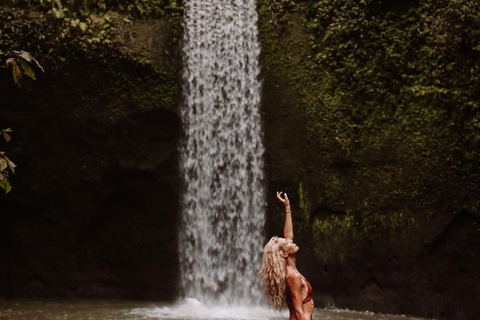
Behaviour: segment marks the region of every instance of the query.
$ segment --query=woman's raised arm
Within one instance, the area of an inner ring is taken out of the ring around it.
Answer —
[[[288,197],[286,193],[284,193],[284,198],[281,197],[282,192],[277,192],[277,197],[281,203],[282,202],[285,206],[286,213],[285,217],[284,232],[284,238],[287,240],[293,240],[294,236],[293,231],[293,227],[291,214],[290,203]]]

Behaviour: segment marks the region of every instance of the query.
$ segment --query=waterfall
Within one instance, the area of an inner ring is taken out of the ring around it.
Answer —
[[[261,263],[265,217],[265,205],[263,181],[263,149],[260,113],[260,90],[258,58],[260,50],[257,40],[257,21],[256,4],[254,0],[185,0],[184,43],[184,106],[182,110],[184,136],[180,149],[180,166],[184,189],[182,199],[182,222],[179,243],[179,252],[184,294],[208,304],[257,304],[261,298],[261,290],[258,275]]]

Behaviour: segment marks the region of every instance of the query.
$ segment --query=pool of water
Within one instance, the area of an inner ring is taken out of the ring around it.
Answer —
[[[62,320],[66,319],[79,320],[140,320],[151,319],[174,320],[207,320],[211,319],[218,320],[288,320],[288,313],[278,313],[263,307],[230,307],[206,306],[194,299],[188,299],[172,305],[133,301],[63,301],[41,300],[20,300],[0,299],[0,320]],[[358,312],[343,310],[332,310],[316,309],[312,320],[420,320],[420,318],[414,318],[405,316],[376,314],[368,312]]]

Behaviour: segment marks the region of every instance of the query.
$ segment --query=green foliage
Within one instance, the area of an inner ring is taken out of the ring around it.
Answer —
[[[60,68],[67,64],[68,60],[80,57],[107,60],[118,48],[118,36],[131,26],[134,20],[167,18],[171,28],[177,30],[181,28],[181,18],[183,9],[176,0],[140,0],[130,1],[100,0],[78,1],[52,0],[12,0],[0,4],[0,21],[3,27],[0,31],[0,42],[4,47],[17,48],[20,44],[37,55],[47,65],[51,65],[51,68]],[[117,52],[116,56],[123,56]],[[139,62],[142,57],[138,57]]]
[[[34,65],[38,68],[44,73],[44,69],[38,62],[29,52],[23,51],[9,50],[3,53],[0,49],[0,61],[5,60],[2,68],[10,69],[11,67],[13,79],[15,83],[20,88],[22,84],[23,79],[23,75],[29,76],[32,80],[36,80],[35,73],[31,66]]]
[[[420,232],[419,223],[413,214],[401,211],[392,211],[388,213],[379,212],[363,217],[359,213],[348,212],[345,214],[333,214],[327,217],[315,220],[312,227],[313,231],[313,240],[318,244],[322,244],[314,247],[314,251],[319,260],[328,263],[342,262],[355,257],[359,254],[372,243],[395,250],[405,256],[412,255],[417,251],[419,245],[417,239]]]
[[[44,73],[44,70],[37,60],[28,52],[24,51],[8,50],[4,52],[0,50],[0,61],[5,64],[0,67],[7,69],[11,68],[14,82],[20,89],[23,79],[23,75],[29,76],[32,80],[36,80],[35,73],[33,70],[32,65],[34,65]],[[4,189],[7,194],[12,188],[9,181],[9,174],[15,173],[15,165],[6,155],[4,151],[0,151],[0,188]],[[14,131],[9,128],[0,131],[0,136],[8,143],[11,139],[10,133]]]
[[[308,197],[302,183],[301,184],[300,182],[298,191],[299,201],[299,208],[300,208],[303,215],[305,221],[311,220],[310,219],[311,209],[311,205],[309,201]]]
[[[315,220],[313,227],[314,240],[316,243],[329,244],[324,246],[315,246],[314,251],[316,256],[321,257],[321,260],[328,263],[343,261],[354,253],[358,251],[361,244],[358,240],[361,231],[358,226],[358,222],[354,214],[349,214],[344,217],[334,215],[325,220]]]
[[[374,234],[388,234],[400,226],[416,225],[405,230],[401,237],[393,237],[384,250],[394,247],[416,236],[423,242],[433,235],[419,232],[421,226],[430,224],[438,214],[451,215],[462,210],[468,210],[479,216],[480,175],[477,169],[480,165],[480,45],[480,8],[475,1],[467,0],[452,1],[412,0],[399,4],[384,0],[351,1],[347,0],[294,1],[262,0],[259,4],[263,68],[268,74],[284,75],[297,96],[298,103],[295,107],[307,120],[309,150],[299,165],[309,174],[300,177],[314,211],[317,206],[337,208],[350,213],[346,218],[325,219],[314,216],[315,226],[311,231],[319,242],[317,247],[327,247],[333,238],[354,243],[365,241],[378,241]],[[360,227],[354,232],[350,216],[354,216]],[[321,238],[329,234],[331,239]]]
[[[182,8],[177,1],[73,1],[45,0],[32,1],[12,0],[0,3],[0,43],[5,47],[16,49],[21,48],[34,53],[48,72],[48,82],[60,81],[55,88],[71,83],[68,89],[72,97],[76,97],[72,104],[105,105],[109,97],[114,105],[118,100],[129,101],[140,109],[144,106],[159,105],[175,106],[178,93],[176,65],[168,62],[178,53],[170,51],[180,41]],[[121,116],[117,106],[111,106],[108,116],[111,120]],[[71,82],[74,78],[87,84],[82,88]],[[150,84],[156,89],[144,92]],[[169,40],[169,46],[164,45]],[[152,96],[157,96],[152,102]],[[152,42],[159,47],[152,46]]]
[[[48,111],[53,110],[78,117],[93,118],[112,123],[123,119],[127,114],[138,113],[158,107],[175,108],[178,104],[179,91],[175,64],[169,62],[176,53],[170,50],[180,40],[182,9],[180,3],[174,0],[102,1],[26,0],[8,0],[0,2],[0,47],[12,49],[0,55],[1,62],[13,75],[14,83],[20,86],[25,78],[35,78],[42,68],[25,50],[35,53],[35,58],[40,61],[47,72],[44,81],[49,83],[50,90],[42,90],[41,84],[29,86],[25,91],[26,95],[17,100],[16,92],[3,88],[7,94],[1,97],[6,106],[11,106],[33,99],[28,95],[33,93],[39,109]],[[10,189],[7,175],[13,173],[7,164],[3,171],[2,180],[6,189]],[[4,118],[14,115],[12,109],[8,115],[2,111]],[[5,131],[3,137],[9,140],[9,133]],[[160,44],[157,49],[151,45],[152,38],[154,45]],[[164,45],[168,40],[172,46]]]
[[[4,189],[6,193],[10,192],[11,188],[12,188],[9,182],[9,174],[15,173],[15,165],[6,155],[4,151],[0,151],[0,188]],[[0,134],[8,144],[11,138],[9,133],[14,132],[9,128],[0,131]]]
[[[121,0],[89,0],[77,1],[55,0],[7,0],[7,5],[31,9],[43,12],[57,19],[63,19],[67,17],[78,18],[87,17],[93,14],[103,14],[109,12],[115,12],[128,15],[135,18],[160,17],[165,16],[167,12],[179,9],[179,1],[175,0],[129,0],[125,1]]]

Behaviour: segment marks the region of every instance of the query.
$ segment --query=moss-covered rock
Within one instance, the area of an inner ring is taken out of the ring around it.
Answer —
[[[31,3],[31,7],[0,6],[2,26],[0,41],[1,49],[22,49],[32,52],[45,68],[45,74],[38,73],[37,81],[25,82],[21,89],[16,88],[6,70],[0,74],[1,96],[0,126],[13,128],[12,140],[6,147],[18,166],[16,174],[10,177],[14,188],[8,196],[0,195],[0,255],[4,258],[0,268],[1,286],[0,295],[6,297],[87,297],[175,299],[178,294],[178,268],[176,234],[178,219],[178,201],[177,142],[181,132],[181,123],[178,113],[181,96],[179,77],[181,65],[180,51],[181,15],[178,10],[156,16],[140,17],[113,11],[106,12],[94,11],[77,16],[56,17]]]
[[[472,2],[409,1],[398,6],[388,1],[297,1],[263,0],[259,2],[264,88],[265,137],[267,149],[267,173],[270,191],[283,190],[288,192],[294,203],[295,221],[300,238],[296,240],[302,248],[300,266],[314,283],[318,305],[451,318],[478,318],[471,297],[478,296],[480,263],[479,194],[479,136],[478,118],[479,79],[476,71],[480,65],[478,50],[480,11]],[[282,230],[282,211],[271,196],[269,210],[270,229]],[[444,281],[444,276],[457,281]]]

